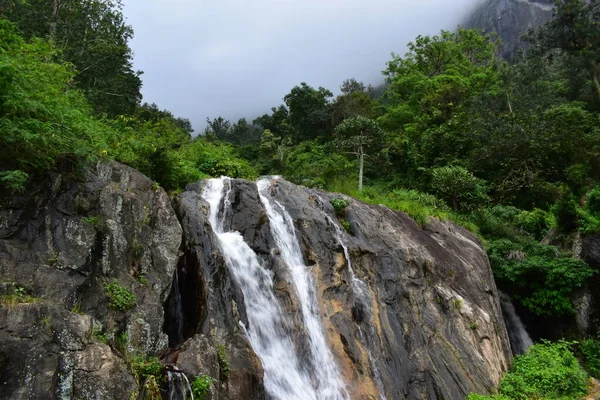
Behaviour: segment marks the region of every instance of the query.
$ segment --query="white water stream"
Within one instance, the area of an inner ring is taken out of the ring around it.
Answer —
[[[319,310],[315,288],[310,268],[305,265],[296,234],[292,218],[282,205],[269,196],[270,182],[266,178],[257,183],[260,197],[268,216],[273,237],[281,253],[282,258],[288,268],[293,280],[293,284],[301,306],[302,315],[309,339],[313,366],[317,383],[316,388],[319,399],[328,400],[348,398],[344,383],[340,378],[337,365],[327,345],[320,319]]]
[[[524,354],[528,348],[534,344],[520,318],[517,313],[509,297],[504,293],[500,292],[499,291],[502,311],[504,315],[511,345],[515,354]]]
[[[245,242],[241,234],[234,231],[224,232],[224,216],[227,212],[230,204],[229,197],[231,182],[229,178],[209,179],[202,196],[210,205],[209,221],[218,240],[221,251],[228,267],[232,273],[243,294],[249,326],[245,328],[251,345],[260,359],[264,369],[264,385],[270,399],[287,400],[334,400],[347,398],[344,385],[339,376],[339,372],[325,341],[319,319],[317,306],[309,270],[303,263],[301,258],[297,259],[299,248],[296,242],[296,249],[290,241],[296,239],[294,234],[291,239],[281,212],[269,207],[267,211],[275,239],[280,247],[284,261],[290,269],[301,305],[306,330],[310,341],[312,365],[302,365],[296,352],[291,333],[288,328],[291,324],[282,310],[274,293],[272,273],[263,266],[256,254]],[[258,184],[263,190],[269,184],[262,181]],[[262,203],[270,204],[268,200],[261,194]],[[223,203],[223,210],[219,219],[220,204]]]

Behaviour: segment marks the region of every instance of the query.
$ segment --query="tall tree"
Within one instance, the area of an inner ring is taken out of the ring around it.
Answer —
[[[340,88],[342,94],[338,95],[332,105],[332,117],[334,126],[339,124],[345,119],[358,116],[363,116],[369,118],[375,118],[377,115],[377,110],[378,102],[375,98],[374,89],[370,86],[365,86],[364,83],[357,81],[353,78],[344,81]]]
[[[16,23],[27,40],[33,37],[49,37],[59,50],[60,59],[72,63],[78,72],[75,76],[75,80],[83,90],[87,98],[97,113],[107,113],[110,117],[122,114],[132,114],[141,99],[141,73],[133,70],[132,60],[133,54],[127,42],[134,36],[131,26],[127,25],[123,16],[121,0],[31,0],[27,1],[13,1],[3,7],[2,12],[3,16]]]
[[[383,132],[376,122],[370,119],[360,116],[347,119],[335,128],[335,143],[342,148],[347,149],[349,154],[355,155],[358,159],[359,163],[358,186],[358,190],[362,192],[363,185],[364,159],[373,148],[380,142],[383,137]]]
[[[551,56],[555,55],[555,49],[560,49],[567,58],[565,63],[572,86],[578,97],[585,99],[587,90],[593,92],[595,108],[600,108],[600,3],[596,1],[574,0],[556,0],[553,18],[538,30],[537,35],[532,35],[531,39],[544,47]],[[582,76],[580,72],[584,72],[583,81],[576,82]]]
[[[299,140],[303,140],[310,139],[330,134],[332,120],[329,99],[334,96],[331,91],[321,87],[315,89],[303,82],[300,86],[294,87],[289,94],[283,97],[289,111],[289,122],[293,125],[297,132]]]

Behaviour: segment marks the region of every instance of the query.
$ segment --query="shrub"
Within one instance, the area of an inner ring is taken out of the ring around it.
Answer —
[[[600,377],[600,340],[589,338],[582,342],[580,348],[581,354],[583,355],[586,369],[591,375],[597,378]]]
[[[19,170],[15,170],[9,171],[0,172],[0,186],[5,187],[9,191],[15,193],[19,193],[25,190],[25,185],[29,177],[29,175],[23,171]]]
[[[136,302],[136,296],[127,288],[123,286],[114,278],[112,281],[104,285],[105,290],[110,300],[109,304],[111,308],[121,311],[125,311],[135,306]]]
[[[564,341],[553,343],[544,341],[529,348],[526,354],[517,356],[514,361],[513,370],[505,375],[500,384],[500,393],[512,399],[523,400],[539,398],[558,399],[578,399],[587,393],[587,374],[583,371],[571,350],[572,344]]]
[[[504,375],[499,387],[500,395],[486,396],[471,393],[466,400],[514,400],[545,399],[578,400],[587,393],[587,375],[579,365],[577,360],[571,351],[572,343],[561,341],[553,343],[546,341],[530,346],[526,354],[515,356],[512,370]]]
[[[200,375],[193,380],[191,384],[192,393],[195,399],[204,400],[210,391],[210,386],[218,381],[210,376],[206,375]]]
[[[221,344],[217,344],[216,347],[221,375],[225,377],[229,376],[230,367],[229,358],[226,351],[225,347]]]
[[[587,194],[586,205],[588,211],[594,216],[600,217],[600,186],[597,186]]]
[[[164,366],[157,357],[149,357],[145,355],[136,355],[131,362],[131,368],[138,381],[142,381],[147,380],[152,377],[154,381],[160,384],[165,381]]]
[[[551,215],[545,211],[537,208],[531,211],[523,211],[517,215],[515,221],[517,226],[526,232],[530,234],[537,240],[541,240],[549,230],[553,224],[553,219]]]
[[[488,254],[494,275],[499,286],[508,288],[510,296],[526,307],[532,312],[539,315],[553,315],[558,316],[573,313],[571,298],[574,291],[583,286],[587,279],[593,275],[594,271],[582,260],[569,257],[564,254],[560,254],[555,247],[542,245],[532,240],[523,240],[519,243],[508,239],[496,239],[488,241]]]
[[[438,194],[451,205],[454,211],[463,210],[471,210],[479,208],[489,200],[484,181],[476,177],[469,171],[464,168],[457,166],[447,166],[443,167],[435,168],[431,171],[432,177],[431,185],[434,191]]]
[[[344,214],[344,210],[348,207],[349,203],[348,200],[341,198],[334,198],[330,201],[337,215],[339,216]]]
[[[579,218],[577,210],[577,204],[569,190],[563,188],[560,199],[552,209],[556,219],[558,229],[564,233],[569,233],[577,229]]]

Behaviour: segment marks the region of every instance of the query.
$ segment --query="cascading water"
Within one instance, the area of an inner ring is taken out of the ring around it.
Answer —
[[[260,262],[255,252],[245,243],[241,234],[234,231],[224,232],[224,215],[228,211],[231,182],[229,178],[209,179],[202,196],[210,204],[209,220],[226,263],[243,293],[248,321],[246,332],[253,349],[260,359],[264,369],[264,386],[270,398],[285,400],[316,400],[324,399],[319,388],[314,385],[306,369],[302,367],[297,356],[288,327],[290,323],[286,318],[274,294],[272,275]],[[220,219],[219,217],[220,203],[225,205]],[[224,191],[227,182],[227,193],[224,197]]]
[[[377,342],[378,336],[374,330],[372,306],[372,298],[368,290],[367,284],[356,276],[353,270],[350,256],[348,248],[344,239],[344,235],[341,227],[322,209],[320,209],[322,213],[330,224],[334,227],[336,239],[341,246],[345,257],[350,278],[352,292],[358,301],[363,313],[368,316],[367,325],[367,338],[360,323],[358,325],[359,334],[366,349],[369,359],[370,366],[373,373],[373,378],[374,382],[377,387],[381,400],[386,400],[384,389],[380,374],[376,364],[376,360],[374,359],[371,347]],[[317,197],[322,206],[325,202],[318,194]]]
[[[188,399],[194,400],[192,390],[188,379],[186,375],[175,366],[171,366],[172,370],[167,371],[168,383],[168,400],[184,400]]]
[[[533,342],[520,318],[516,312],[514,306],[510,300],[509,296],[499,291],[502,311],[504,315],[511,345],[514,354],[523,354],[533,343]]]
[[[281,204],[274,200],[269,200],[270,181],[264,178],[257,183],[260,198],[265,208],[270,224],[272,233],[280,251],[282,259],[288,268],[300,303],[302,315],[310,344],[312,368],[316,382],[316,390],[318,399],[344,399],[348,398],[344,383],[340,378],[339,370],[329,349],[321,325],[315,287],[309,267],[305,265],[296,235],[292,219],[289,214]]]

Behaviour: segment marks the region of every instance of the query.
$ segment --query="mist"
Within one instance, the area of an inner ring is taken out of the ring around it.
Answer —
[[[442,29],[453,30],[473,8],[476,0],[211,0],[124,0],[124,14],[136,33],[130,44],[134,51],[134,67],[143,71],[143,101],[157,104],[179,116],[189,118],[198,132],[204,129],[205,119],[220,116],[234,121],[243,116],[252,119],[283,103],[282,97],[296,85],[305,82],[314,87],[322,86],[336,93],[343,80],[353,77],[366,83],[376,85],[383,83],[382,72],[392,52],[404,55],[407,43],[419,35],[437,34]]]

